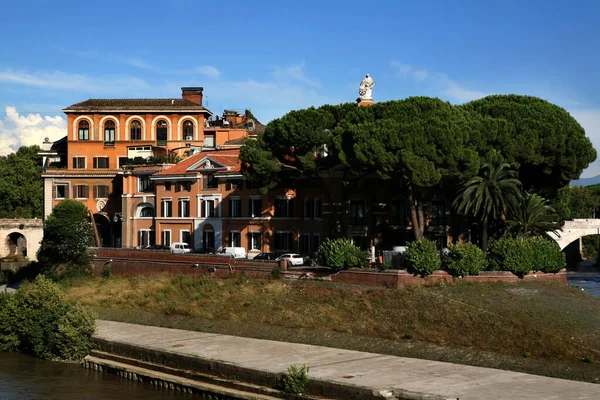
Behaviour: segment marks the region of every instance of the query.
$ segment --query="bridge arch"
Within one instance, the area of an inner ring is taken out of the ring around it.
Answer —
[[[592,235],[600,235],[600,219],[575,219],[566,221],[561,231],[557,234],[550,232],[547,233],[553,240],[557,242],[561,250],[564,250],[568,245],[585,236]]]
[[[41,243],[43,236],[43,223],[41,219],[0,219],[0,240],[3,241],[0,245],[0,258],[12,255],[21,255],[26,257],[30,260],[37,260],[36,255]]]

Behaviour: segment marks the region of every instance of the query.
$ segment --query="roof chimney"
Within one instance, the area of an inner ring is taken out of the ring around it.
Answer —
[[[183,87],[181,88],[182,92],[182,99],[190,101],[199,105],[202,106],[203,92],[203,87]]]

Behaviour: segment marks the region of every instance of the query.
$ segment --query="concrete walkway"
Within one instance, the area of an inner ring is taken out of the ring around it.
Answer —
[[[507,371],[439,362],[307,345],[146,326],[98,320],[96,337],[110,342],[141,346],[145,348],[221,362],[245,368],[273,373],[284,373],[290,365],[306,365],[310,367],[309,377],[313,379],[366,388],[382,395],[405,391],[422,394],[424,398],[465,399],[593,399],[600,400],[600,385],[559,379]]]

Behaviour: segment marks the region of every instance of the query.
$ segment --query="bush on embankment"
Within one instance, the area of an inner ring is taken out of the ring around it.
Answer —
[[[369,265],[368,255],[359,248],[351,243],[348,239],[344,238],[332,239],[327,238],[319,247],[318,251],[319,255],[319,262],[321,265],[325,265],[335,270],[341,270],[353,267],[367,268]]]
[[[406,252],[406,261],[408,268],[416,274],[423,276],[429,275],[440,268],[441,263],[436,250],[436,245],[433,241],[423,238],[418,241],[412,242],[408,244]]]
[[[496,241],[490,246],[489,256],[490,267],[494,270],[498,270],[509,271],[516,275],[521,277],[532,271],[539,271],[551,273],[555,273],[566,267],[566,261],[565,254],[561,252],[559,247],[556,243],[542,237],[518,237],[514,238],[503,238]]]
[[[443,267],[452,275],[457,276],[478,275],[480,271],[484,270],[487,266],[487,261],[484,251],[472,243],[457,243],[449,246],[449,254],[443,255],[442,260]]]
[[[95,331],[95,316],[89,309],[78,304],[74,306],[68,302],[64,292],[54,283],[40,275],[31,283],[25,285],[13,295],[6,295],[0,296],[0,351],[19,351],[46,359],[79,360],[89,353],[92,347],[92,336]]]

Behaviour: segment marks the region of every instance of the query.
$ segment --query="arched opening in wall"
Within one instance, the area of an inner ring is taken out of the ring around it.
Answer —
[[[156,141],[157,146],[167,146],[168,130],[168,125],[166,121],[164,120],[159,120],[156,124],[156,137],[157,143]]]
[[[17,232],[13,232],[6,237],[6,244],[7,252],[8,256],[19,257],[27,257],[27,241],[24,235]]]
[[[192,121],[188,120],[185,120],[183,124],[183,139],[187,141],[193,140],[194,138],[194,125]]]
[[[142,203],[137,207],[136,212],[136,217],[144,217],[146,218],[151,217],[155,217],[155,210],[153,205],[149,203]]]
[[[214,253],[215,249],[215,234],[213,226],[209,224],[206,224],[203,229],[202,234],[202,248],[204,253]]]
[[[133,120],[130,124],[130,140],[142,140],[142,127],[141,122],[137,120]]]
[[[96,228],[99,238],[101,247],[113,247],[112,233],[112,229],[110,221],[108,217],[103,214],[97,213],[93,215]]]

